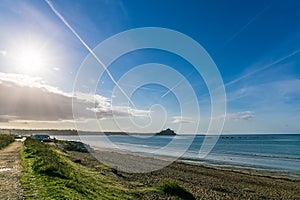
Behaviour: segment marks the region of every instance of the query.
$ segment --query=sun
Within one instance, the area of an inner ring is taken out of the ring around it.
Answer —
[[[32,47],[28,46],[30,47],[25,47],[20,50],[15,57],[17,67],[20,72],[28,74],[36,74],[42,70],[45,66],[45,61],[46,57],[44,53],[40,50],[38,48]]]

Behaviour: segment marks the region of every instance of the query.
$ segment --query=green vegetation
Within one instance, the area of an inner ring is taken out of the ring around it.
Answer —
[[[87,167],[71,161],[69,155],[64,149],[82,151],[82,149],[77,147],[82,147],[83,143],[60,141],[56,141],[56,145],[46,144],[30,138],[24,142],[24,146],[21,152],[22,160],[24,168],[24,173],[21,182],[24,189],[24,195],[25,199],[98,199],[137,199],[141,197],[150,197],[154,194],[164,198],[179,199],[194,199],[194,197],[183,188],[175,183],[170,182],[166,182],[154,187],[145,187],[139,182],[120,181],[115,173],[110,173],[113,171],[110,167],[103,164],[99,164],[94,167]]]
[[[81,142],[75,141],[70,141],[56,140],[55,142],[58,148],[68,151],[74,151],[83,152],[87,152],[91,151],[91,148],[87,145]]]
[[[53,146],[45,144],[33,139],[29,138],[24,142],[24,147],[21,153],[25,170],[21,180],[24,190],[24,197],[27,199],[132,199],[133,197],[132,193],[126,188],[121,185],[110,177],[97,172],[97,171],[85,167],[75,163],[68,159],[66,154],[62,152]]]
[[[112,169],[111,167],[99,162],[88,153],[82,153],[73,142],[57,141],[54,143],[42,143],[29,138],[25,142],[24,147],[21,152],[24,169],[24,173],[21,181],[24,191],[24,195],[25,199],[120,199],[168,199],[172,200],[179,199],[274,199],[299,199],[299,180],[282,179],[251,175],[244,173],[196,166],[179,163],[175,163],[171,166],[152,173],[142,174],[131,174],[125,173]],[[193,192],[193,195],[179,185],[173,182],[166,182],[166,180],[173,181],[177,181]],[[84,146],[82,143],[77,146]]]
[[[5,134],[0,134],[0,149],[1,149],[7,146],[14,141],[15,137],[14,139],[14,136]]]
[[[193,200],[195,199],[194,196],[182,187],[180,186],[176,183],[175,182],[171,182],[167,181],[168,182],[164,182],[158,185],[157,188],[160,192],[161,191],[167,195],[180,199],[189,200]]]

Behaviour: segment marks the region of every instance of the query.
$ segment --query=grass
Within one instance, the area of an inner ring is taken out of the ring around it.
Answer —
[[[66,154],[54,147],[40,142],[30,138],[29,138],[24,142],[24,147],[21,153],[23,164],[25,169],[24,174],[21,180],[24,190],[24,197],[27,199],[133,199],[133,193],[121,185],[110,177],[109,176],[105,176],[92,169],[74,163],[68,159]]]
[[[195,199],[192,195],[183,188],[177,184],[172,182],[165,182],[153,187],[144,187],[140,182],[119,181],[113,173],[110,173],[109,167],[101,163],[93,168],[82,165],[71,161],[67,153],[64,148],[60,149],[62,146],[74,151],[74,150],[81,151],[71,142],[58,142],[58,148],[53,145],[46,144],[30,138],[27,138],[22,149],[21,154],[24,171],[21,181],[24,191],[24,195],[25,199],[32,199],[36,200],[43,199],[113,199],[117,200],[134,199],[150,196],[154,194],[165,198],[178,199]],[[80,147],[83,145],[75,143]]]
[[[14,139],[14,136],[5,134],[0,134],[0,149],[1,149],[7,146],[14,141],[15,137]]]

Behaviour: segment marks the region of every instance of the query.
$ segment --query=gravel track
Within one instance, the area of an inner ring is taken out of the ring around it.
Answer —
[[[22,175],[22,170],[23,168],[21,164],[21,160],[19,152],[21,150],[23,143],[20,141],[15,141],[5,148],[1,150],[0,151],[0,199],[3,200],[17,200],[24,199],[23,196],[23,191],[20,183],[20,179]]]

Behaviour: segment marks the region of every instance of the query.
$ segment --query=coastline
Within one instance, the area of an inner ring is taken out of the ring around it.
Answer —
[[[245,168],[230,166],[224,166],[226,165],[220,166],[216,166],[199,164],[189,163],[182,161],[179,160],[175,162],[182,164],[196,166],[212,169],[218,170],[226,172],[226,171],[240,174],[251,175],[260,177],[264,177],[269,178],[286,180],[291,181],[295,181],[300,183],[300,174],[298,175],[291,175],[288,173],[279,172],[275,171],[270,171],[266,169],[264,170],[258,170],[251,168]]]
[[[275,173],[261,172],[250,170],[225,167],[218,167],[190,164],[179,161],[175,161],[169,165],[158,170],[146,173],[133,173],[123,172],[121,168],[115,169],[117,179],[125,185],[132,182],[138,182],[145,186],[152,186],[162,181],[174,181],[182,185],[198,199],[249,199],[300,199],[300,179]],[[81,160],[83,165],[94,168],[99,165],[99,161],[94,158],[91,154],[87,153],[70,152],[72,158]],[[98,153],[102,153],[105,157],[123,162],[127,155],[123,153],[112,152],[106,149],[101,150],[97,149]],[[146,162],[142,162],[146,165],[150,163],[154,163],[158,160],[151,158]],[[142,199],[155,199],[155,197],[142,196]],[[137,161],[142,157],[130,155],[130,157],[134,157]]]
[[[159,189],[162,185],[170,183],[174,186],[172,191],[175,192],[182,189],[194,197],[194,199],[300,199],[300,179],[291,177],[249,170],[198,165],[190,164],[179,161],[171,162],[165,157],[145,157],[145,155],[136,154],[132,155],[125,152],[114,152],[110,149],[106,148],[92,149],[91,153],[79,150],[77,145],[83,145],[83,143],[73,142],[67,142],[58,140],[54,143],[41,143],[32,139],[28,139],[24,143],[26,151],[24,149],[21,153],[23,161],[26,163],[26,176],[23,176],[22,182],[25,189],[24,195],[43,195],[43,197],[53,197],[59,193],[62,197],[70,195],[89,195],[95,199],[98,199],[104,195],[113,196],[117,193],[121,199],[126,199],[130,196],[134,199],[171,199],[172,193],[164,193],[163,190]],[[92,154],[95,153],[103,158],[100,163]],[[36,166],[40,168],[33,168],[41,158],[45,164]],[[158,167],[156,170],[149,172],[151,165]],[[142,171],[136,167],[139,165],[145,170],[144,173],[137,173]],[[100,184],[103,188],[98,190]],[[58,188],[57,181],[61,184]],[[49,194],[50,189],[53,193]],[[34,187],[31,186],[34,181]],[[120,163],[124,168],[120,167]]]
[[[177,161],[184,163],[192,165],[197,165],[209,167],[223,170],[227,170],[245,173],[260,175],[265,176],[271,176],[284,178],[299,179],[300,181],[300,171],[296,172],[291,172],[291,171],[274,168],[269,168],[261,166],[250,165],[242,164],[238,164],[234,165],[233,163],[230,163],[222,161],[214,161],[202,159],[181,158]]]
[[[177,158],[184,162],[193,164],[224,168],[233,168],[239,170],[244,170],[257,171],[257,173],[265,173],[298,178],[300,177],[300,170],[297,166],[299,163],[299,159],[297,159],[296,155],[291,157],[287,154],[280,155],[282,152],[277,152],[273,155],[268,155],[268,152],[256,152],[252,153],[234,152],[236,150],[228,149],[229,154],[223,153],[224,145],[230,144],[235,145],[236,143],[234,139],[222,139],[224,144],[220,147],[222,151],[213,152],[205,158],[198,158],[194,151],[188,151],[183,155],[176,155],[180,152],[174,151],[156,152],[156,156],[149,152],[155,153],[156,149],[156,146],[151,146],[151,142],[156,142],[165,141],[164,146],[168,140],[163,135],[161,139],[151,139],[149,144],[147,143],[141,143],[141,140],[128,141],[125,136],[116,136],[117,140],[113,135],[110,140],[121,146],[107,145],[104,143],[102,144],[101,136],[99,139],[92,138],[95,136],[92,136],[81,139],[78,137],[62,136],[57,139],[70,140],[76,140],[84,142],[91,145],[93,148],[108,151],[116,152],[138,156],[154,157],[155,158],[171,160],[173,161]],[[100,141],[100,143],[92,143],[95,141]],[[250,137],[248,134],[243,137]],[[197,141],[201,143],[201,138]],[[269,138],[273,138],[272,134],[268,139]],[[126,146],[128,142],[130,146]],[[261,149],[261,145],[257,147]],[[244,144],[247,140],[243,141]],[[283,152],[284,153],[290,153],[288,152]]]
[[[294,173],[277,169],[265,168],[261,166],[236,165],[223,161],[215,161],[203,159],[195,159],[182,157],[178,158],[168,156],[160,155],[155,155],[149,154],[142,152],[138,152],[116,151],[116,149],[110,148],[98,148],[93,148],[93,156],[100,161],[105,163],[111,166],[115,166],[122,171],[126,171],[135,173],[140,172],[159,169],[160,167],[164,167],[169,166],[172,162],[196,166],[211,168],[219,170],[229,171],[233,171],[239,173],[261,176],[266,177],[287,179],[292,181],[296,180],[300,180],[300,172],[294,172]],[[121,165],[121,167],[117,167]]]

